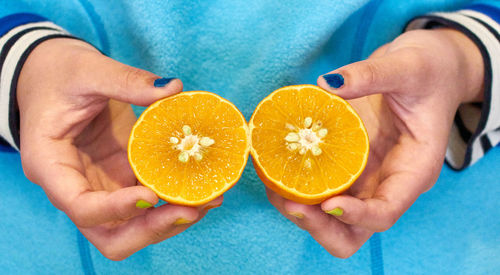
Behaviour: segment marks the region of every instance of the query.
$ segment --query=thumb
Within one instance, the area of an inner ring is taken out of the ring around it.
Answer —
[[[131,104],[143,106],[147,106],[158,100],[172,95],[181,92],[183,87],[182,82],[176,78],[162,78],[150,72],[126,65],[105,56],[100,55],[87,63],[86,77],[89,90],[87,91],[92,95],[102,96]]]
[[[317,81],[318,85],[324,89],[341,97],[347,99],[352,99],[379,93],[388,93],[400,91],[405,82],[409,79],[411,67],[408,67],[406,60],[395,54],[390,55],[385,55],[381,57],[376,57],[344,66],[327,74],[320,76]]]

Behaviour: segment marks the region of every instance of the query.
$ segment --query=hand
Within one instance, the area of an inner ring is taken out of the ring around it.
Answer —
[[[475,44],[459,31],[446,29],[412,31],[403,34],[392,42],[376,50],[369,59],[342,67],[330,73],[342,74],[346,83],[338,89],[330,87],[323,76],[318,79],[318,86],[349,100],[364,121],[370,140],[370,154],[367,165],[362,175],[346,193],[331,198],[316,206],[303,205],[281,198],[271,190],[267,190],[270,201],[280,212],[303,229],[308,231],[322,246],[334,256],[346,258],[355,253],[373,233],[388,230],[422,193],[430,189],[436,181],[442,166],[452,122],[458,107],[461,103],[482,100],[482,89],[484,73],[482,57]],[[298,218],[288,213],[302,213],[304,218]]]
[[[22,69],[17,89],[17,95],[20,111],[20,150],[24,172],[31,181],[41,186],[54,206],[65,212],[87,238],[107,257],[113,260],[121,260],[150,244],[156,243],[180,233],[203,217],[208,208],[222,204],[222,197],[198,208],[185,207],[167,204],[154,208],[159,199],[151,190],[138,184],[127,160],[127,144],[129,135],[136,118],[129,103],[146,106],[157,100],[182,91],[182,82],[176,79],[163,88],[154,88],[153,83],[158,77],[151,73],[122,64],[102,55],[88,44],[73,39],[53,39],[42,43],[31,53]],[[146,202],[143,207],[152,206],[146,210],[135,206],[140,199]]]

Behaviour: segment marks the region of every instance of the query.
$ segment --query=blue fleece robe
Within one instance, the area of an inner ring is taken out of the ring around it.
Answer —
[[[416,202],[389,231],[375,235],[351,258],[343,260],[332,257],[311,237],[280,215],[267,200],[264,188],[250,163],[237,185],[226,193],[223,206],[210,212],[204,219],[183,233],[156,245],[150,246],[121,262],[108,261],[82,236],[66,216],[51,205],[40,187],[31,183],[24,177],[18,153],[5,148],[0,154],[0,271],[4,274],[145,274],[155,272],[166,274],[202,273],[215,274],[370,274],[421,274],[425,273],[470,274],[492,274],[500,270],[500,212],[499,193],[500,150],[496,147],[478,163],[462,172],[455,172],[445,166],[435,187],[420,197]],[[266,1],[176,1],[20,0],[1,0],[0,17],[17,12],[33,12],[48,18],[74,34],[88,41],[110,56],[122,62],[168,77],[180,77],[186,90],[206,90],[215,92],[233,102],[248,119],[259,101],[276,88],[291,84],[314,83],[319,75],[341,66],[364,58],[379,46],[394,39],[412,17],[432,11],[456,10],[470,2],[465,0],[434,0]],[[136,107],[137,115],[143,110]]]

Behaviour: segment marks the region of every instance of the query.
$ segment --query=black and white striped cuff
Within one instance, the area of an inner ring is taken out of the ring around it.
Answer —
[[[500,25],[494,20],[482,13],[472,10],[462,10],[454,13],[434,13],[416,18],[407,25],[406,30],[421,29],[427,29],[439,26],[444,26],[456,29],[467,35],[479,48],[483,58],[485,71],[484,88],[484,102],[474,104],[465,104],[459,107],[452,127],[446,154],[446,163],[455,170],[460,170],[478,161],[487,151],[500,142],[500,80],[498,76],[500,72]]]
[[[17,104],[16,90],[20,73],[23,66],[27,58],[36,46],[49,39],[62,37],[73,38],[70,34],[60,27],[48,21],[29,23],[17,26],[13,28],[0,37],[0,136],[10,145],[19,151],[20,146],[19,129],[19,110]]]

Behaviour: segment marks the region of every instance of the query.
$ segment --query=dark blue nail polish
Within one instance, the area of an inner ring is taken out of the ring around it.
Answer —
[[[344,84],[344,79],[342,75],[340,74],[325,74],[327,75],[323,75],[323,77],[329,86],[330,86],[336,89],[342,87]]]
[[[177,78],[159,78],[154,81],[154,87],[164,87],[170,82],[175,79]]]

